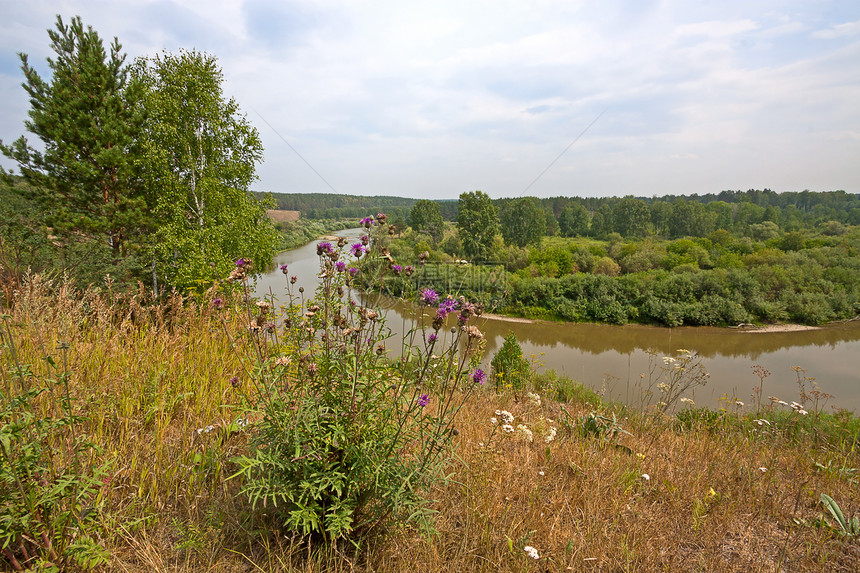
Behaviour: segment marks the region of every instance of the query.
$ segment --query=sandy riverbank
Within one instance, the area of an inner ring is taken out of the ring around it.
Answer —
[[[749,324],[746,324],[735,327],[727,327],[733,330],[746,333],[770,333],[793,332],[817,330],[821,327],[793,324],[783,324],[763,325],[761,326]],[[487,313],[483,313],[481,318],[505,322],[527,324],[533,324],[539,322],[538,320]]]
[[[745,325],[734,328],[740,332],[757,333],[791,332],[815,330],[819,330],[821,327],[792,324],[775,324],[762,326],[750,325]]]

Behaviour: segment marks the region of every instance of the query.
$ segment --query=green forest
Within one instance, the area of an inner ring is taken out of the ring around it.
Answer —
[[[753,190],[692,197],[578,199],[574,198],[492,200],[482,191],[461,194],[456,222],[446,223],[436,203],[426,200],[416,202],[407,219],[410,226],[391,247],[392,253],[406,262],[430,262],[406,280],[402,275],[371,286],[400,296],[421,285],[483,302],[492,311],[534,318],[621,324],[631,322],[669,326],[696,325],[736,326],[747,323],[799,323],[813,325],[854,318],[860,314],[860,230],[857,226],[860,198],[842,191],[785,193]],[[442,273],[439,265],[468,260],[472,265],[446,265]]]

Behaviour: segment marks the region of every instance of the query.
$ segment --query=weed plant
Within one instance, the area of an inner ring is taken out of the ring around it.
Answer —
[[[387,356],[390,333],[379,311],[359,305],[351,296],[352,277],[360,273],[373,274],[379,283],[386,272],[397,276],[404,270],[392,261],[384,244],[388,231],[383,214],[365,221],[369,234],[348,248],[345,240],[318,243],[321,283],[316,295],[306,300],[293,296],[277,311],[273,300],[247,304],[246,344],[236,344],[237,352],[248,351],[242,358],[249,384],[241,385],[252,451],[234,459],[240,468],[233,476],[242,479],[241,493],[247,496],[253,507],[273,518],[282,529],[305,536],[317,535],[329,543],[343,539],[354,541],[389,529],[392,523],[415,527],[427,533],[433,532],[433,514],[427,494],[430,484],[444,482],[444,470],[450,460],[455,414],[483,378],[468,373],[470,363],[478,358],[482,333],[468,322],[475,316],[474,307],[465,301],[437,300],[426,290],[423,303],[437,307],[432,326],[413,332],[403,360],[398,367],[392,367]],[[458,314],[457,324],[446,343],[438,339],[448,313]],[[245,262],[240,261],[232,276],[247,288]]]
[[[100,532],[95,525],[105,500],[104,490],[108,482],[110,462],[105,460],[102,452],[83,431],[84,416],[79,415],[70,390],[70,376],[66,359],[68,345],[62,343],[57,347],[62,353],[62,369],[49,354],[42,356],[55,377],[38,376],[30,365],[21,362],[10,325],[11,316],[3,314],[0,335],[5,360],[2,369],[3,387],[0,391],[0,524],[0,550],[13,570],[59,571],[72,566],[87,568],[106,563],[110,555],[99,542]]]

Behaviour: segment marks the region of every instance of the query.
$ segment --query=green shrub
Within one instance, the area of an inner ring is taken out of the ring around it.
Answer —
[[[621,273],[621,266],[608,256],[604,256],[597,260],[591,272],[596,275],[601,275],[613,277],[618,277]]]
[[[589,405],[594,408],[600,408],[606,406],[598,394],[589,388],[565,375],[559,376],[554,369],[533,376],[535,390],[543,394],[547,394],[557,402],[566,403],[572,402]]]
[[[498,391],[510,386],[516,392],[522,391],[527,385],[531,372],[529,361],[524,357],[520,346],[514,333],[510,332],[506,335],[502,346],[494,356],[491,362],[491,374]]]

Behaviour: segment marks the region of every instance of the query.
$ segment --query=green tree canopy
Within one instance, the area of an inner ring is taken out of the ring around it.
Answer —
[[[672,211],[668,225],[670,236],[676,238],[688,236],[697,237],[705,237],[715,229],[715,222],[718,216],[716,211],[707,210],[702,203],[684,200],[679,200],[672,204]]]
[[[615,206],[612,211],[613,223],[613,230],[627,237],[642,237],[648,234],[650,229],[651,216],[650,209],[647,203],[637,198],[628,196],[620,200]]]
[[[589,215],[587,210],[581,203],[575,202],[569,202],[563,208],[558,220],[561,234],[566,237],[582,236],[587,234],[589,226]]]
[[[459,210],[457,218],[459,233],[466,255],[484,259],[488,257],[495,237],[499,231],[498,211],[486,193],[480,191],[462,193],[459,198]]]
[[[596,238],[602,238],[612,231],[612,224],[613,214],[612,209],[608,204],[604,203],[600,207],[594,214],[591,220],[589,231],[590,235]]]
[[[148,249],[155,273],[170,285],[187,288],[205,286],[208,282],[227,275],[235,258],[250,258],[261,267],[271,261],[277,234],[265,213],[265,207],[248,192],[249,185],[256,179],[255,167],[262,157],[262,145],[257,131],[240,112],[236,100],[225,98],[222,91],[222,73],[214,56],[194,51],[183,51],[136,61],[133,76],[145,94],[143,105],[147,119],[138,144],[140,173],[159,224]]]
[[[441,237],[444,225],[439,204],[430,200],[422,199],[417,202],[410,211],[407,221],[408,225],[417,231],[429,233],[437,244]]]
[[[27,54],[20,54],[25,80],[23,86],[29,95],[31,108],[24,126],[42,141],[43,151],[36,150],[23,136],[10,145],[0,144],[1,153],[17,162],[21,174],[29,185],[14,187],[24,192],[40,207],[45,222],[61,241],[92,241],[111,250],[115,258],[126,254],[128,237],[140,234],[146,226],[146,210],[138,188],[134,186],[132,166],[127,152],[142,121],[137,106],[138,94],[128,86],[121,45],[115,38],[108,54],[99,35],[90,27],[84,28],[80,18],[75,16],[67,26],[58,15],[55,30],[47,31],[56,57],[47,59],[53,77],[45,81],[29,63]]]
[[[539,243],[546,230],[546,215],[537,201],[529,197],[509,200],[504,203],[499,213],[502,235],[506,243],[521,247]]]

